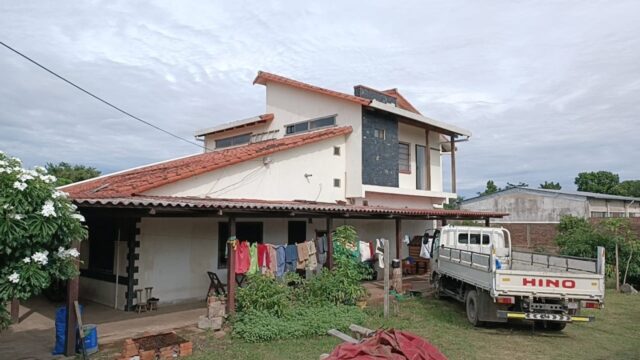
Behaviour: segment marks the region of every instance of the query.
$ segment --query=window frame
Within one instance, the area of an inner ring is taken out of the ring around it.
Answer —
[[[285,136],[287,136],[313,131],[319,129],[333,127],[337,125],[337,114],[332,114],[334,115],[329,115],[310,119],[298,122],[288,124],[284,125],[285,131]],[[326,124],[319,126],[317,124],[329,119],[333,119],[330,124]],[[296,130],[298,126],[304,127],[304,129]]]
[[[407,142],[398,141],[398,169],[399,173],[404,174],[411,174],[411,144]],[[407,159],[406,170],[402,168],[400,148],[402,146],[406,146],[407,150]]]
[[[218,139],[214,139],[215,147],[215,149],[223,149],[251,143],[252,135],[253,135],[250,131],[249,133],[245,133]],[[219,145],[219,142],[224,141],[228,141],[228,140],[232,141],[230,145],[222,146]],[[238,139],[243,137],[247,137],[247,141],[245,142],[234,142],[234,140]]]
[[[386,140],[386,129],[374,128],[374,138],[381,140]]]

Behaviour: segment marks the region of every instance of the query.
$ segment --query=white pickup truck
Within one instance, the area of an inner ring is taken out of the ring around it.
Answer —
[[[605,283],[605,264],[604,249],[599,247],[597,259],[590,259],[523,252],[512,250],[510,233],[505,228],[457,226],[447,225],[434,232],[432,246],[432,283],[437,297],[448,296],[465,303],[467,318],[473,326],[479,326],[484,322],[505,322],[511,319],[533,320],[538,328],[556,331],[562,330],[568,322],[586,322],[595,320],[590,316],[579,316],[580,310],[586,308],[601,309],[604,305]]]

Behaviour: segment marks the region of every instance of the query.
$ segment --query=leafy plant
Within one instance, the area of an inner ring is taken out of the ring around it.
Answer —
[[[237,294],[237,312],[259,312],[264,311],[277,316],[282,316],[287,310],[291,308],[290,289],[285,282],[278,281],[273,278],[255,274],[257,275],[249,275],[246,286],[238,289]]]
[[[321,335],[326,334],[327,330],[333,328],[346,330],[351,323],[362,323],[365,319],[365,313],[353,306],[338,306],[324,305],[322,306],[300,306],[292,308],[281,316],[277,316],[267,311],[254,311],[238,314],[234,322],[233,331],[234,336],[249,342],[263,342],[282,339],[288,339]]]

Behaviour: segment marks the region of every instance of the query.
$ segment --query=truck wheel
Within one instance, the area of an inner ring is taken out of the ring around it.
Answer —
[[[558,322],[543,321],[539,322],[536,322],[537,328],[541,330],[548,331],[561,331],[565,328],[567,323],[565,322]]]
[[[482,323],[479,319],[478,298],[476,290],[469,290],[466,295],[465,300],[467,319],[473,326],[477,327],[482,325]]]

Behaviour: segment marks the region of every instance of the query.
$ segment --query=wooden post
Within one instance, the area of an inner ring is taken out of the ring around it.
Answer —
[[[485,227],[490,227],[490,218],[485,218]]]
[[[236,284],[235,261],[235,250],[232,244],[228,242],[227,245],[228,249],[227,270],[227,280],[228,292],[227,303],[227,313],[231,314],[235,314],[235,296]],[[236,237],[236,224],[235,217],[230,216],[228,222],[229,237]],[[219,241],[226,241],[229,239],[219,239]]]
[[[426,142],[425,151],[425,168],[426,172],[425,179],[425,189],[428,191],[432,190],[431,179],[431,154],[430,143],[429,139],[430,131],[431,130],[427,129],[425,131]]]
[[[401,252],[402,232],[402,227],[401,218],[397,218],[395,219],[396,239],[396,247],[395,251],[396,257],[397,259],[401,259]]]
[[[616,241],[615,248],[615,269],[616,287],[616,291],[620,292],[620,287],[619,274],[620,276],[619,269],[619,247],[617,242]]]
[[[77,317],[75,313],[75,309],[74,302],[78,300],[79,288],[79,277],[77,276],[67,281],[66,322],[66,333],[65,356],[75,356],[76,352],[76,339]],[[79,242],[75,241],[71,244],[73,248],[79,248]],[[78,265],[76,262],[76,269]]]
[[[14,324],[19,322],[19,306],[20,304],[18,299],[14,298],[11,302],[11,323],[15,323]]]
[[[390,281],[389,276],[390,270],[389,272],[390,263],[389,259],[390,255],[389,244],[389,240],[384,239],[384,255],[383,253],[384,259],[384,318],[388,318],[389,312],[389,289]]]
[[[455,135],[451,135],[450,139],[451,147],[451,177],[452,185],[451,183],[452,193],[456,193],[457,188],[456,185],[456,169],[455,148]]]
[[[441,220],[442,224],[443,227],[447,225],[447,219],[443,219]]]
[[[329,270],[333,270],[333,249],[332,228],[332,219],[330,216],[326,218],[326,222],[327,234],[326,232],[327,240],[327,244],[328,248],[327,251],[327,266]]]

